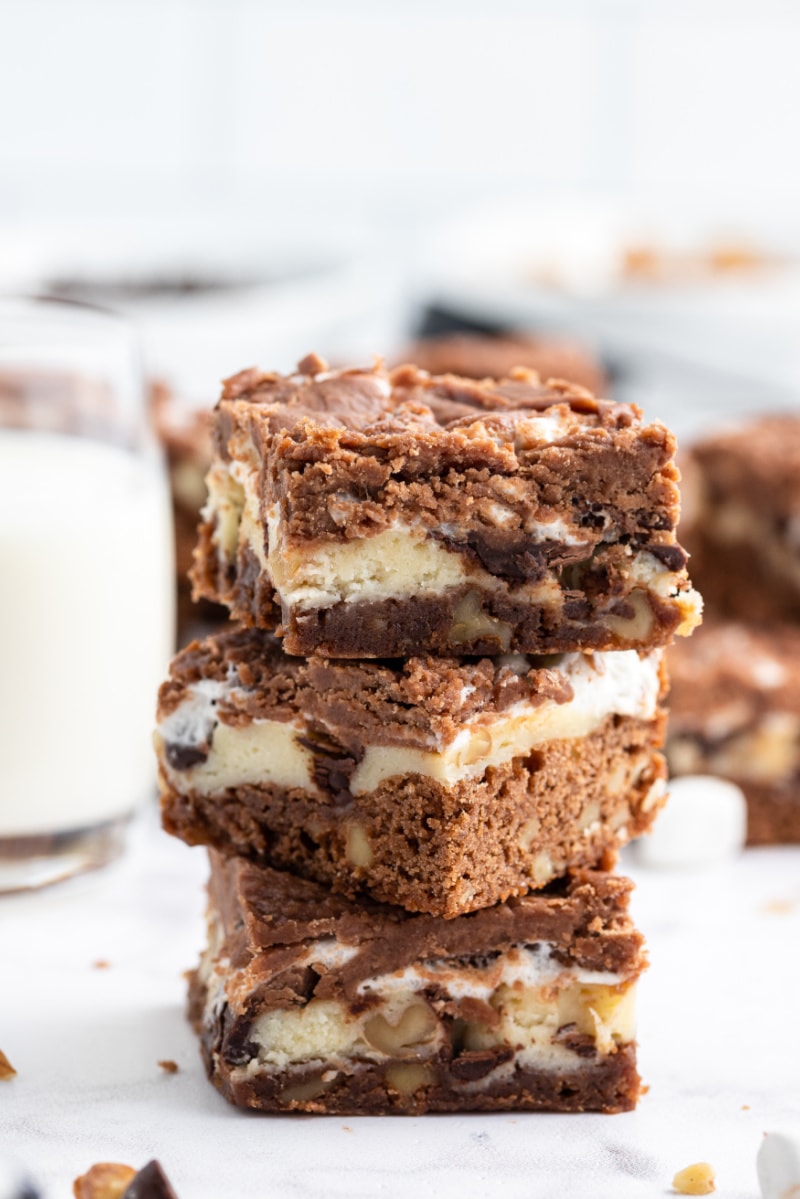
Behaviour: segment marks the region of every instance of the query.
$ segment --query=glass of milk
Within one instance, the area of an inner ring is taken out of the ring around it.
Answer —
[[[136,343],[128,324],[116,316],[79,305],[45,300],[0,301],[0,892],[38,887],[109,862],[121,852],[131,815],[155,793],[151,732],[155,695],[172,650],[174,635],[174,576],[172,535],[164,465],[149,422]]]

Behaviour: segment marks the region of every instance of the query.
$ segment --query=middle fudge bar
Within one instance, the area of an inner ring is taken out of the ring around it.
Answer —
[[[643,423],[639,408],[597,399],[577,386],[556,382],[543,386],[534,372],[519,370],[503,382],[432,376],[413,367],[330,372],[312,355],[289,377],[248,370],[227,381],[215,414],[214,455],[194,571],[195,594],[225,603],[242,623],[279,630],[289,654],[362,657],[651,648],[688,632],[699,622],[700,598],[688,583],[685,554],[675,539],[679,502],[674,436],[659,422]]]
[[[265,631],[231,629],[189,646],[173,662],[170,679],[161,687],[157,735],[164,827],[189,843],[209,845],[320,880],[351,896],[362,890],[407,908],[451,917],[544,884],[570,866],[612,865],[617,847],[648,828],[664,797],[665,762],[658,751],[664,734],[662,651],[531,657],[514,653],[497,659],[417,659],[381,662],[291,658],[281,652],[280,642]]]
[[[639,1091],[634,1035],[634,985],[644,965],[643,941],[628,915],[629,880],[600,872],[578,871],[540,892],[448,921],[366,901],[355,904],[312,882],[240,861],[224,861],[213,853],[209,898],[209,946],[190,982],[190,1014],[199,1033],[206,1067],[212,1081],[233,1104],[265,1111],[373,1114],[484,1110],[622,1111],[635,1106]]]

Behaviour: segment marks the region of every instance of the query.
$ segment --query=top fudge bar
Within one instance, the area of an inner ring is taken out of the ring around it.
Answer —
[[[215,413],[214,456],[194,567],[195,594],[227,604],[234,617],[251,626],[277,628],[287,653],[347,658],[653,648],[693,630],[702,602],[687,580],[685,554],[675,539],[679,505],[674,437],[661,423],[644,424],[637,407],[598,400],[579,387],[555,381],[544,387],[535,373],[519,369],[503,382],[432,376],[414,367],[329,371],[322,360],[310,355],[291,377],[250,369],[227,381]]]

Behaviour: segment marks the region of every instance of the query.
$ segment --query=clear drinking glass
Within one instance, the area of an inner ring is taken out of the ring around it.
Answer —
[[[155,791],[151,734],[156,690],[172,649],[174,636],[174,566],[168,494],[163,462],[148,419],[137,344],[129,324],[114,315],[80,305],[47,300],[0,300],[0,892],[35,888],[105,864],[120,853],[131,814]]]

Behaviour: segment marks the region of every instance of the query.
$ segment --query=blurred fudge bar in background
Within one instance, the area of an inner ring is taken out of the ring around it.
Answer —
[[[671,775],[715,774],[739,784],[748,803],[748,843],[800,842],[800,627],[788,626],[755,627],[738,623],[712,622],[704,624],[689,641],[676,643],[667,651],[672,684],[667,752]]]
[[[164,381],[152,380],[149,386],[151,411],[157,435],[166,454],[174,524],[178,627],[178,644],[184,644],[200,624],[218,622],[227,618],[227,609],[208,600],[193,603],[189,575],[203,506],[208,498],[205,477],[211,462],[212,409],[190,407],[180,402],[174,391]]]
[[[691,556],[692,578],[704,598],[708,613],[747,622],[800,621],[800,415],[783,414],[761,417],[707,437],[681,453],[684,507],[680,528],[681,541]]]
[[[569,338],[550,335],[453,333],[435,337],[424,337],[410,346],[402,361],[410,362],[434,375],[451,374],[477,379],[489,378],[500,379],[507,377],[515,367],[524,367],[537,372],[542,381],[562,379],[586,388],[596,395],[606,395],[607,379],[601,364],[588,348]]]

